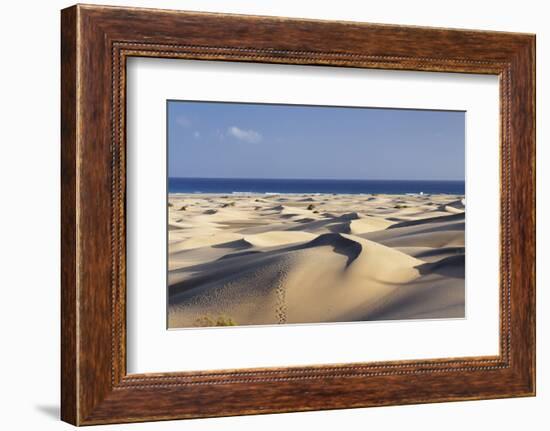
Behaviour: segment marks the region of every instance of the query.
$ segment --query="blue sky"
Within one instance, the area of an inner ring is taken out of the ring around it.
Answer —
[[[307,106],[201,102],[168,101],[168,168],[170,177],[241,178],[369,179],[400,180],[465,180],[465,112],[441,111]]]

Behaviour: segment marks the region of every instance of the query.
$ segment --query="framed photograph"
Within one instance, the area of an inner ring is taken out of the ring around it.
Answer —
[[[81,5],[62,10],[62,155],[62,420],[81,425],[529,396],[535,395],[535,35],[523,34]]]

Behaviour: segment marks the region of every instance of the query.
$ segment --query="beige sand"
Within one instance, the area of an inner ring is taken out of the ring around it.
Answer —
[[[169,231],[168,316],[169,327],[334,322],[426,318],[464,318],[465,303],[464,268],[465,201],[462,196],[450,195],[188,195],[169,195],[168,227]]]

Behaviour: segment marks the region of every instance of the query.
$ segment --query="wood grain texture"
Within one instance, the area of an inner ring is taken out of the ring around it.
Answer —
[[[76,46],[76,9],[72,8],[62,14],[61,29],[61,189],[61,253],[62,257],[61,276],[62,287],[61,292],[61,361],[62,365],[61,376],[61,417],[66,421],[73,423],[77,422],[77,407],[78,403],[77,386],[77,331],[76,264],[77,251],[76,246],[76,216],[77,212],[76,199],[76,76],[77,53]]]
[[[534,87],[535,39],[533,35],[320,21],[93,6],[76,6],[62,11],[62,419],[76,425],[197,417],[299,411],[535,395],[535,196]],[[126,58],[136,56],[369,68],[496,74],[500,76],[501,132],[501,349],[498,357],[443,358],[430,360],[279,368],[126,375],[125,339],[125,180],[125,136]]]

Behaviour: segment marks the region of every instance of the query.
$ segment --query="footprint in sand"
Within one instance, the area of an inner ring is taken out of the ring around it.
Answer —
[[[275,313],[279,324],[285,324],[287,321],[287,316],[286,293],[285,283],[286,277],[286,272],[282,266],[280,270],[282,275],[278,282],[276,290],[276,306]]]

